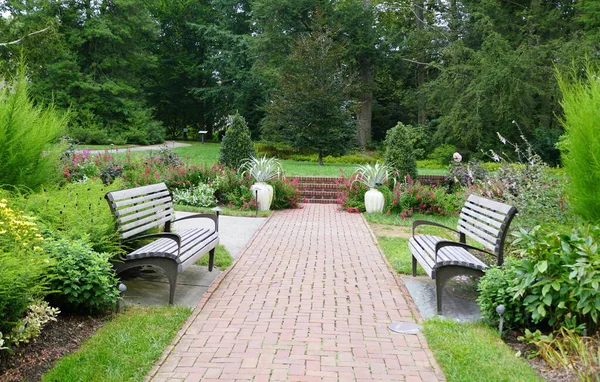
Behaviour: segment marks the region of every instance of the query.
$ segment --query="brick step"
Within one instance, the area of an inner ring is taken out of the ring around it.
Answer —
[[[336,199],[314,199],[306,198],[304,202],[302,203],[319,204],[335,204],[337,203]]]
[[[312,184],[310,183],[317,184],[336,184],[339,178],[335,177],[318,177],[305,176],[301,177],[297,177],[299,184]]]
[[[326,184],[312,183],[304,183],[306,184],[299,183],[297,187],[301,190],[335,190],[339,189],[337,184],[324,183]]]
[[[336,199],[338,194],[337,191],[333,191],[313,190],[305,190],[301,192],[301,195],[306,198],[313,198]]]

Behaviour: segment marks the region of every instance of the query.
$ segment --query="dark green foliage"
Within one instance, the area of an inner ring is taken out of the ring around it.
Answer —
[[[447,166],[453,159],[453,154],[458,151],[455,146],[448,144],[442,144],[434,149],[432,153],[428,155],[427,159],[433,160],[443,167]]]
[[[64,133],[67,119],[52,106],[46,107],[36,106],[29,96],[29,85],[25,73],[25,67],[21,66],[18,74],[13,81],[8,82],[4,87],[0,87],[0,185],[8,185],[23,186],[33,189],[38,188],[42,183],[51,181],[57,174],[56,169],[61,148],[56,146],[59,137]]]
[[[564,97],[561,103],[564,112],[563,123],[566,133],[565,138],[562,142],[562,158],[565,169],[570,178],[566,188],[573,211],[585,220],[596,223],[600,222],[600,163],[597,159],[600,155],[600,136],[598,126],[600,118],[600,84],[597,76],[599,72],[588,65],[585,78],[578,78],[579,73],[574,72],[570,75],[559,75],[559,83]]]
[[[414,155],[412,141],[411,143],[412,133],[412,127],[398,122],[398,124],[387,132],[385,144],[386,146],[386,150],[384,155],[385,163],[397,172],[395,175],[396,179],[403,180],[408,174],[413,180],[417,179],[417,174],[416,159]]]
[[[251,139],[249,130],[245,120],[241,115],[237,114],[231,117],[231,123],[226,132],[221,144],[219,156],[219,163],[231,168],[238,169],[243,162],[257,155]]]
[[[478,161],[469,161],[468,163],[458,162],[451,162],[449,166],[449,174],[447,180],[455,185],[463,187],[472,185],[478,182],[485,181],[489,174],[486,168]]]
[[[501,304],[506,308],[504,315],[504,325],[508,328],[519,329],[528,324],[527,315],[521,298],[514,299],[518,274],[517,270],[518,260],[513,258],[507,258],[502,266],[495,266],[487,270],[484,276],[481,277],[478,285],[478,289],[480,293],[477,301],[483,318],[495,327],[498,324],[499,316],[496,310],[497,306]]]
[[[586,226],[564,231],[547,228],[542,229],[538,226],[530,231],[520,230],[514,242],[523,258],[516,268],[517,272],[515,293],[515,298],[520,299],[524,308],[531,316],[532,321],[537,324],[547,324],[555,328],[564,326],[570,329],[581,329],[585,327],[589,333],[593,333],[598,329],[600,316],[600,255],[598,248],[600,237],[600,228],[593,226]]]
[[[318,161],[321,165],[324,156],[344,154],[356,141],[356,125],[351,116],[347,95],[351,88],[352,79],[343,66],[339,65],[339,61],[343,54],[343,48],[333,40],[331,31],[315,22],[312,33],[308,36],[303,36],[296,39],[292,53],[287,60],[282,74],[279,79],[279,89],[274,93],[273,102],[268,104],[262,126],[263,137],[270,141],[286,143],[300,150],[309,150],[318,154]]]
[[[83,240],[74,240],[60,239],[53,241],[49,241],[44,245],[45,249],[54,260],[55,264],[52,270],[50,287],[55,292],[47,296],[51,303],[65,311],[73,311],[89,313],[98,313],[115,307],[120,293],[117,288],[117,280],[109,260],[113,255],[93,251],[91,245]]]

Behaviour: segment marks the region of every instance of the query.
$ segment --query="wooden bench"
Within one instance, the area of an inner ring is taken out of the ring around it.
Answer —
[[[503,265],[503,249],[505,240],[510,223],[517,212],[516,208],[506,204],[494,201],[472,194],[468,198],[461,210],[456,230],[437,223],[421,220],[414,221],[412,228],[412,236],[409,241],[409,248],[412,255],[412,274],[416,276],[417,261],[431,278],[436,280],[436,291],[437,313],[441,315],[442,311],[442,303],[441,298],[444,285],[450,279],[458,275],[481,276],[489,266],[472,253],[477,252],[490,255],[496,258],[496,264]],[[431,235],[415,235],[416,227],[427,225],[439,227],[452,231],[459,235],[458,242]],[[466,236],[485,247],[483,249],[477,248],[466,243]]]
[[[164,270],[169,280],[170,286],[169,304],[173,304],[177,278],[178,274],[194,263],[205,254],[209,253],[209,271],[213,270],[215,247],[219,244],[218,223],[218,216],[211,214],[196,214],[176,219],[172,201],[172,196],[164,183],[117,191],[107,193],[105,197],[108,202],[116,220],[116,226],[120,237],[123,242],[142,239],[157,239],[126,255],[117,256],[112,263],[117,274],[131,268],[146,265],[159,267]],[[171,224],[175,222],[195,218],[207,218],[213,220],[215,229],[199,228],[192,228],[177,232],[171,232]],[[162,232],[147,233],[148,230],[157,228]]]

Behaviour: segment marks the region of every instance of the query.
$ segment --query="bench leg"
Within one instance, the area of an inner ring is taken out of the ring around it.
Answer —
[[[211,273],[212,272],[214,264],[215,248],[214,248],[209,251],[209,260],[208,269]]]
[[[412,276],[415,277],[416,277],[417,273],[417,261],[415,257],[413,255],[412,257]]]
[[[173,305],[178,272],[177,271],[178,267],[176,262],[167,258],[160,258],[144,258],[131,260],[123,262],[124,261],[113,261],[113,267],[117,275],[128,269],[141,266],[154,266],[162,269],[165,273],[169,281],[170,288],[169,293],[169,304]]]
[[[442,297],[443,289],[447,281],[452,278],[460,275],[480,277],[485,273],[481,270],[458,266],[451,265],[453,266],[445,266],[435,269],[436,291],[436,296],[437,314],[442,316]]]

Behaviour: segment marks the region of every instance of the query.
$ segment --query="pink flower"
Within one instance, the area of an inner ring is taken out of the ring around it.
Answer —
[[[462,157],[460,153],[456,152],[453,155],[453,160],[458,163],[462,161]]]

